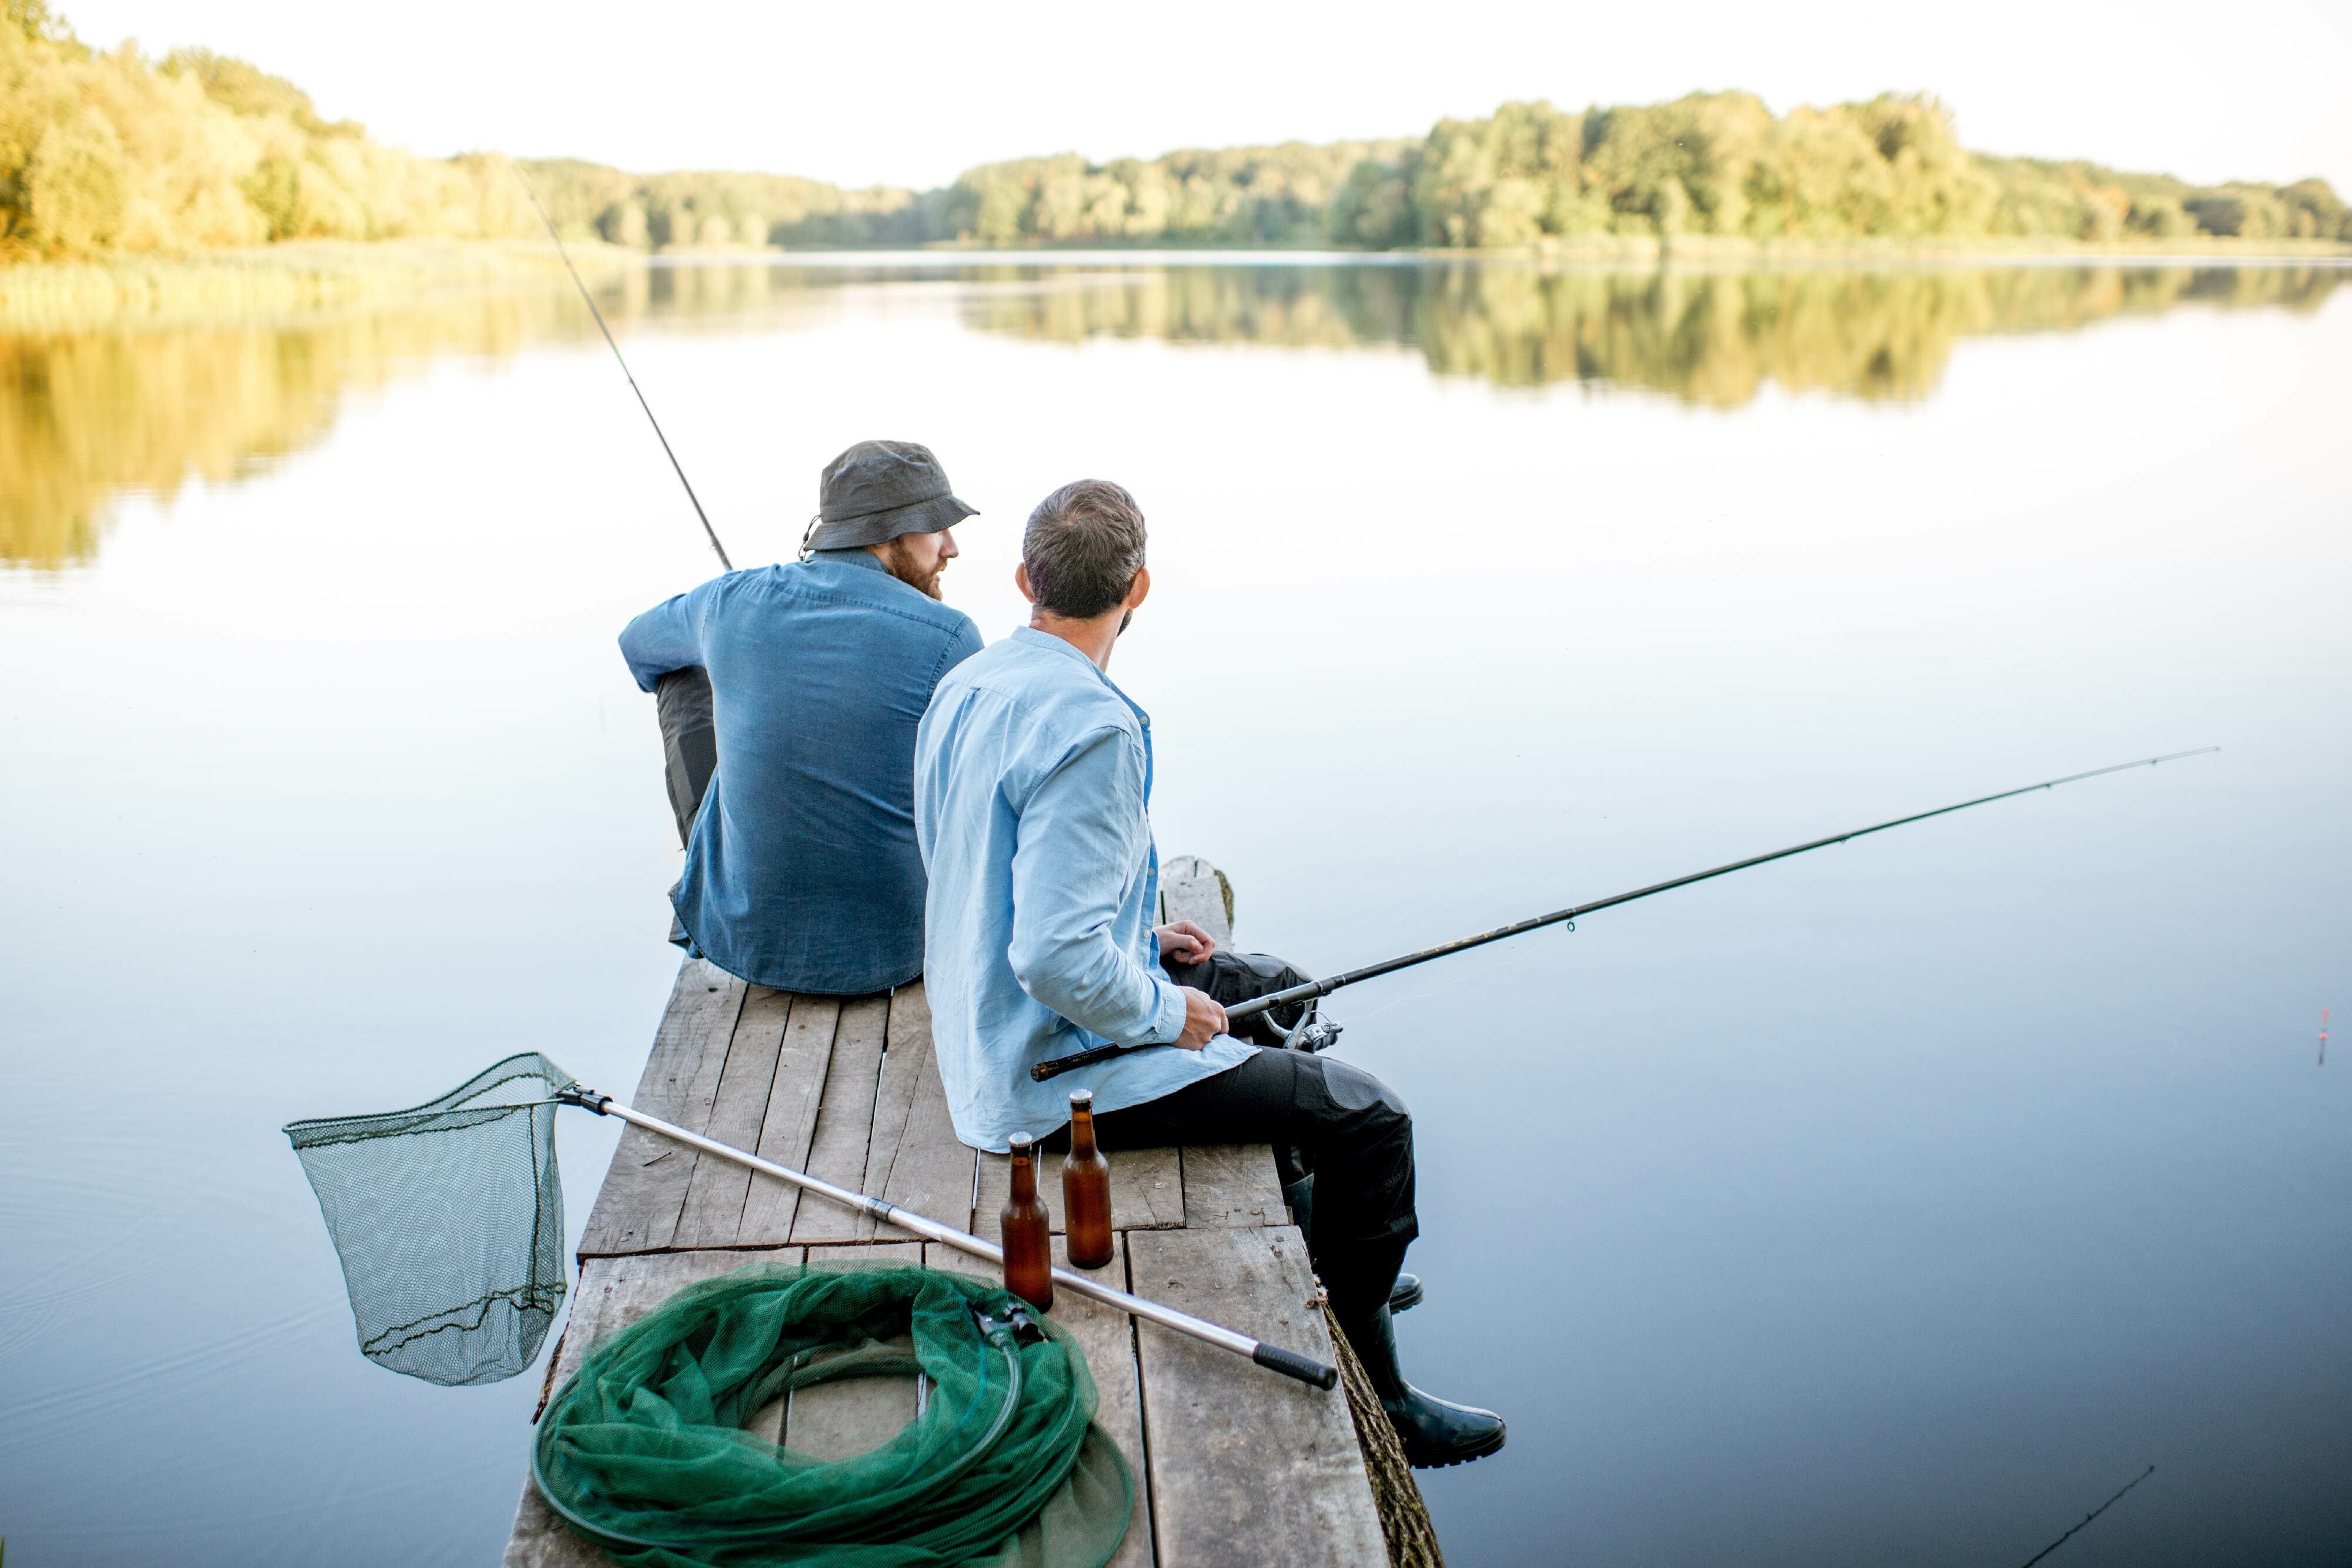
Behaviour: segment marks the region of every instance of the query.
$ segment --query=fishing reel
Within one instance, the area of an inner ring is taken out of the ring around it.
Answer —
[[[1266,1021],[1269,1029],[1281,1037],[1283,1048],[1314,1054],[1328,1049],[1338,1041],[1344,1026],[1319,1017],[1319,999],[1307,1004],[1297,1023],[1286,1031],[1267,1014]]]

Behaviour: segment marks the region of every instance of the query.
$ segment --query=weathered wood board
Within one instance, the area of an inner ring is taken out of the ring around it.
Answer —
[[[882,1066],[889,998],[877,997],[845,1005],[824,1072],[808,1163],[801,1168],[820,1178],[855,1190],[862,1186],[873,1126],[877,1091]],[[834,1203],[797,1190],[790,1236],[796,1242],[849,1242],[858,1239],[855,1213]]]
[[[920,982],[894,991],[890,1001],[888,1036],[862,1190],[915,1212],[969,1231],[976,1176],[976,1152],[957,1140],[934,1054],[927,1000]],[[876,1222],[860,1216],[861,1238],[876,1234]]]
[[[1187,1145],[1182,1151],[1183,1225],[1195,1228],[1228,1228],[1288,1225],[1290,1218],[1281,1192],[1280,1180],[1271,1149],[1264,1145]]]
[[[1190,920],[1206,929],[1221,946],[1232,945],[1232,924],[1225,904],[1226,890],[1214,867],[1199,856],[1176,856],[1160,868],[1160,924]]]
[[[1161,1563],[1383,1563],[1387,1551],[1346,1398],[1268,1375],[1247,1378],[1233,1355],[1151,1324],[1136,1323],[1158,1551]],[[1327,1361],[1333,1353],[1298,1230],[1283,1227],[1129,1232],[1127,1239],[1133,1292]]]
[[[632,1105],[698,1133],[708,1124],[725,1058],[749,987],[706,962],[689,958],[684,962]],[[581,1256],[619,1255],[667,1248],[670,1243],[695,1162],[693,1154],[634,1125],[625,1130],[580,1245]]]
[[[837,1046],[845,1011],[835,998],[797,998],[781,1041],[778,1062],[753,1153],[793,1169],[807,1169],[829,1064]],[[801,1189],[772,1177],[748,1173],[750,1177],[736,1244],[759,1247],[788,1241]]]

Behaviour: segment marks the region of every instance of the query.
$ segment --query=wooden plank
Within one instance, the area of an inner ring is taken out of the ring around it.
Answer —
[[[1316,1390],[1150,1323],[1137,1324],[1154,1527],[1160,1561],[1173,1564],[1242,1563],[1380,1564],[1387,1552],[1344,1394]],[[1126,1236],[1134,1292],[1298,1352],[1328,1359],[1332,1351],[1320,1310],[1309,1304],[1314,1283],[1299,1231],[1287,1226],[1261,1228],[1199,1228],[1130,1232]]]
[[[783,1036],[754,1152],[762,1157],[794,1169],[806,1169],[843,1006],[837,998],[795,995]],[[744,1247],[777,1246],[788,1240],[801,1189],[772,1177],[751,1174],[736,1244]]]
[[[683,963],[632,1105],[656,1116],[699,1131],[709,1121],[727,1051],[748,987],[703,960],[689,958]],[[654,1250],[670,1245],[690,1179],[695,1156],[670,1141],[631,1126],[624,1131],[580,1244],[580,1258]]]
[[[1160,925],[1188,919],[1206,929],[1221,946],[1232,946],[1232,924],[1227,917],[1223,889],[1214,867],[1202,857],[1186,855],[1171,858],[1160,869]]]
[[[916,1379],[866,1378],[810,1387],[793,1394],[783,1425],[784,1441],[796,1450],[830,1461],[864,1453],[890,1439],[918,1415]],[[910,1242],[810,1248],[806,1257],[812,1267],[919,1265],[923,1260],[920,1243]],[[911,1338],[903,1334],[891,1342],[911,1348]]]
[[[1125,1457],[1137,1486],[1136,1509],[1128,1534],[1107,1568],[1151,1568],[1153,1558],[1139,1378],[1130,1321],[1125,1314],[1064,1291],[1057,1291],[1051,1317],[1078,1342],[1100,1396],[1096,1420]],[[1002,1280],[996,1265],[933,1242],[925,1247],[926,1266]],[[1085,1271],[1123,1289],[1127,1282],[1127,1243],[1123,1238],[1111,1262],[1099,1270]],[[1069,1268],[1065,1245],[1058,1239],[1053,1247],[1056,1265]]]
[[[1109,1155],[1113,1223],[1115,1229],[1174,1228],[1185,1224],[1186,1202],[1182,1166],[1179,1150],[1169,1148],[1122,1151]],[[1000,1237],[999,1214],[1009,1194],[1009,1157],[984,1152],[979,1155],[979,1178],[972,1216],[972,1233],[992,1240]],[[1064,1230],[1059,1155],[1047,1155],[1041,1161],[1039,1191],[1051,1214],[1051,1229],[1057,1235]]]
[[[920,980],[894,992],[889,1009],[887,1045],[877,1094],[862,1191],[964,1231],[971,1228],[977,1153],[957,1140],[935,1058],[929,1009]],[[857,1221],[861,1235],[903,1236],[898,1230],[878,1231],[874,1220],[860,1215]]]
[[[750,1149],[757,1143],[778,1061],[781,1043],[796,998],[790,993],[755,985],[749,988],[726,1058],[710,1116],[702,1133],[737,1149]],[[732,1247],[738,1239],[751,1175],[742,1165],[713,1155],[698,1154],[671,1245],[679,1249]]]
[[[1187,1226],[1218,1228],[1280,1226],[1290,1220],[1271,1148],[1264,1145],[1187,1145],[1182,1152],[1184,1222]]]
[[[686,1285],[746,1267],[750,1260],[737,1251],[695,1251],[590,1258],[582,1264],[552,1380],[559,1386],[576,1372],[595,1342],[640,1318]],[[610,1568],[609,1560],[576,1534],[548,1509],[534,1486],[527,1479],[503,1561],[504,1568]],[[774,1254],[765,1254],[758,1261],[788,1260]]]
[[[859,1189],[865,1177],[887,1031],[887,998],[876,998],[845,1005],[824,1078],[806,1172],[839,1186]],[[860,1239],[857,1215],[814,1195],[799,1193],[791,1224],[793,1242],[846,1242]]]

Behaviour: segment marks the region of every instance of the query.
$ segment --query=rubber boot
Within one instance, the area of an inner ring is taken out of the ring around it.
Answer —
[[[1400,1368],[1390,1309],[1385,1304],[1367,1318],[1341,1324],[1381,1398],[1382,1409],[1401,1438],[1407,1461],[1415,1469],[1443,1468],[1475,1460],[1499,1450],[1506,1442],[1504,1419],[1493,1412],[1447,1402],[1422,1392],[1406,1382]]]
[[[1298,1227],[1312,1257],[1314,1245],[1312,1226],[1314,1177],[1311,1173],[1297,1181],[1282,1186],[1283,1197],[1291,1215],[1292,1222]],[[1387,1306],[1391,1312],[1407,1312],[1425,1300],[1425,1290],[1418,1276],[1411,1273],[1399,1273],[1389,1293]]]

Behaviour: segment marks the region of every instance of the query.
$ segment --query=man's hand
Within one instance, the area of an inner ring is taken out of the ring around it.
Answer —
[[[1160,957],[1165,961],[1189,966],[1200,964],[1217,949],[1214,938],[1201,926],[1192,921],[1179,921],[1155,928]]]
[[[1182,1049],[1199,1051],[1213,1037],[1226,1031],[1227,1019],[1224,1009],[1206,993],[1194,988],[1179,987],[1185,1002],[1186,1013],[1182,1032],[1171,1043]]]

